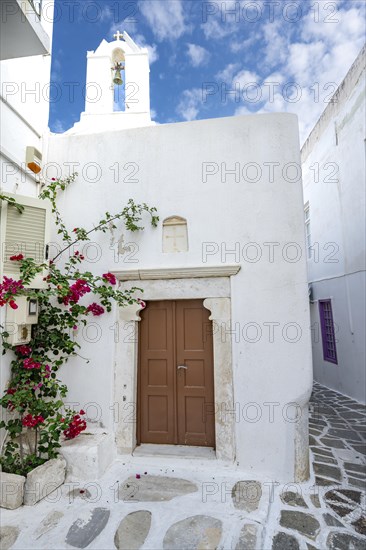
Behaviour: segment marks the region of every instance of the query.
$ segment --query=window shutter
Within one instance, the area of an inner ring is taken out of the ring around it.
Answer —
[[[22,254],[26,257],[31,257],[38,263],[43,263],[46,259],[46,249],[49,239],[50,209],[46,201],[35,199],[28,197],[7,194],[15,199],[17,203],[23,205],[24,209],[20,214],[15,207],[1,200],[1,275],[18,279],[20,278],[19,264],[9,259],[12,255]],[[39,273],[29,286],[31,288],[41,288],[46,286],[43,278],[47,273]]]

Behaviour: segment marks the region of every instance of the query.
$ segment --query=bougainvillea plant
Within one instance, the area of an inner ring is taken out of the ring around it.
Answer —
[[[0,305],[17,309],[16,297],[25,295],[38,301],[39,313],[37,325],[33,325],[31,340],[27,345],[12,346],[7,341],[9,335],[2,326],[3,353],[12,353],[10,384],[0,400],[0,404],[5,410],[4,419],[0,423],[0,427],[6,429],[7,435],[0,460],[3,471],[24,475],[37,466],[58,455],[61,438],[73,439],[86,429],[85,412],[72,410],[63,404],[68,390],[58,377],[58,370],[70,357],[78,354],[79,345],[75,336],[78,326],[86,325],[88,317],[100,316],[106,311],[111,311],[113,303],[123,306],[142,300],[134,295],[141,289],[118,290],[115,276],[109,272],[96,275],[83,268],[84,256],[74,248],[84,241],[89,241],[92,233],[98,231],[106,232],[117,228],[116,223],[122,222],[128,231],[138,231],[144,229],[140,224],[143,214],[149,215],[152,227],[156,227],[159,219],[155,208],[142,204],[135,204],[131,198],[121,212],[113,215],[107,212],[102,219],[90,231],[79,226],[69,231],[63,221],[56,203],[58,193],[64,190],[76,179],[77,173],[68,178],[53,180],[41,191],[40,198],[50,201],[57,230],[63,244],[60,251],[47,263],[37,264],[33,258],[25,257],[20,253],[9,258],[19,266],[20,276],[19,281],[5,276],[0,284]],[[28,286],[36,275],[46,272],[44,289],[33,289]],[[22,206],[4,195],[0,195],[0,199],[8,202],[8,207],[14,207],[22,214]]]

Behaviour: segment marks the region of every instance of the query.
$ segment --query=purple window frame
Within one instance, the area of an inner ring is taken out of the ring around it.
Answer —
[[[338,365],[337,357],[336,342],[332,309],[331,299],[325,299],[323,300],[319,300],[319,312],[320,318],[322,339],[323,351],[323,356],[324,360]]]

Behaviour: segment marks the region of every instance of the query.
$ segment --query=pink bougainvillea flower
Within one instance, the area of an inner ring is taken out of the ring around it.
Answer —
[[[117,282],[115,275],[109,272],[102,275],[103,279],[109,282],[110,284],[115,285]]]
[[[40,415],[32,416],[34,415],[28,414],[22,420],[22,425],[26,427],[33,428],[37,426],[39,424],[44,423],[44,418]]]
[[[104,308],[101,306],[95,303],[91,303],[87,308],[87,311],[92,313],[95,316],[99,316],[103,314],[104,312]]]
[[[34,359],[32,358],[27,358],[23,360],[23,366],[24,368],[29,370],[34,369],[39,369],[41,368],[41,364],[38,362],[34,361]]]
[[[14,395],[16,393],[17,389],[15,388],[9,388],[6,390],[6,394],[10,395]],[[14,406],[13,402],[9,400],[7,404],[7,408],[9,411],[13,411],[15,407]]]
[[[136,479],[140,479],[141,478],[140,474],[136,474],[135,478],[136,476]]]
[[[23,254],[17,254],[19,255],[14,255],[9,258],[12,261],[20,261],[24,259],[24,258]]]
[[[79,413],[81,415],[85,415],[86,414],[84,410],[82,408]]]
[[[17,281],[11,278],[4,276],[3,281],[0,285],[0,306],[4,306],[8,302],[13,309],[17,309],[17,306],[11,296],[15,296],[20,290],[24,288],[21,280]]]
[[[74,284],[70,286],[69,293],[63,298],[63,302],[65,305],[69,305],[69,303],[77,303],[81,297],[90,292],[90,288],[87,282],[83,279],[78,279]]]
[[[81,419],[79,415],[78,414],[73,417],[67,429],[63,431],[64,435],[66,439],[72,439],[76,437],[83,431],[86,429],[86,421]]]
[[[86,258],[78,251],[76,251],[74,255],[74,256],[80,258],[78,259],[83,260]]]
[[[21,345],[16,347],[16,351],[23,356],[29,356],[32,351],[31,347],[27,345]]]
[[[146,302],[139,298],[138,297],[137,301],[141,306],[143,309],[146,308]]]

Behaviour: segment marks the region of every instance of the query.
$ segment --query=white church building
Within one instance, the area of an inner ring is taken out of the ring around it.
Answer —
[[[87,54],[86,106],[79,123],[63,134],[51,134],[43,150],[42,173],[45,180],[78,172],[77,180],[60,196],[59,207],[68,227],[91,227],[107,212],[120,212],[130,198],[157,208],[160,219],[158,227],[138,233],[125,230],[95,234],[94,241],[78,248],[85,257],[87,269],[98,275],[110,271],[117,276],[122,289],[138,287],[147,306],[136,305],[116,309],[77,331],[81,356],[89,359],[88,363],[77,356],[61,368],[61,375],[69,388],[68,401],[87,410],[90,431],[94,425],[102,428],[105,443],[98,451],[102,471],[116,455],[137,454],[146,448],[152,455],[196,446],[196,457],[211,457],[222,464],[277,481],[302,481],[308,478],[308,404],[312,387],[311,341],[298,124],[295,114],[262,114],[159,125],[151,121],[148,53],[125,32],[116,34],[113,42],[102,41],[96,50]],[[70,457],[77,452],[77,440],[64,452]],[[58,243],[55,233],[50,240]]]
[[[90,359],[88,365],[77,359],[63,367],[63,377],[70,387],[69,401],[80,403],[113,437],[118,453],[135,453],[146,444],[157,456],[161,445],[208,447],[219,461],[279,480],[305,480],[308,475],[308,405],[312,384],[312,372],[300,154],[297,119],[293,114],[271,114],[233,117],[162,125],[155,124],[150,117],[148,51],[137,46],[127,33],[116,33],[114,42],[103,41],[95,51],[87,54],[87,88],[97,93],[86,104],[79,123],[62,135],[50,135],[47,153],[47,177],[66,176],[73,170],[80,174],[61,199],[60,206],[67,225],[89,227],[106,211],[119,211],[130,198],[157,207],[161,224],[138,235],[127,232],[97,235],[95,242],[83,251],[93,273],[114,272],[123,288],[140,287],[147,306],[122,307],[80,333],[81,355]],[[116,90],[112,78],[124,81],[124,108],[116,110]]]

